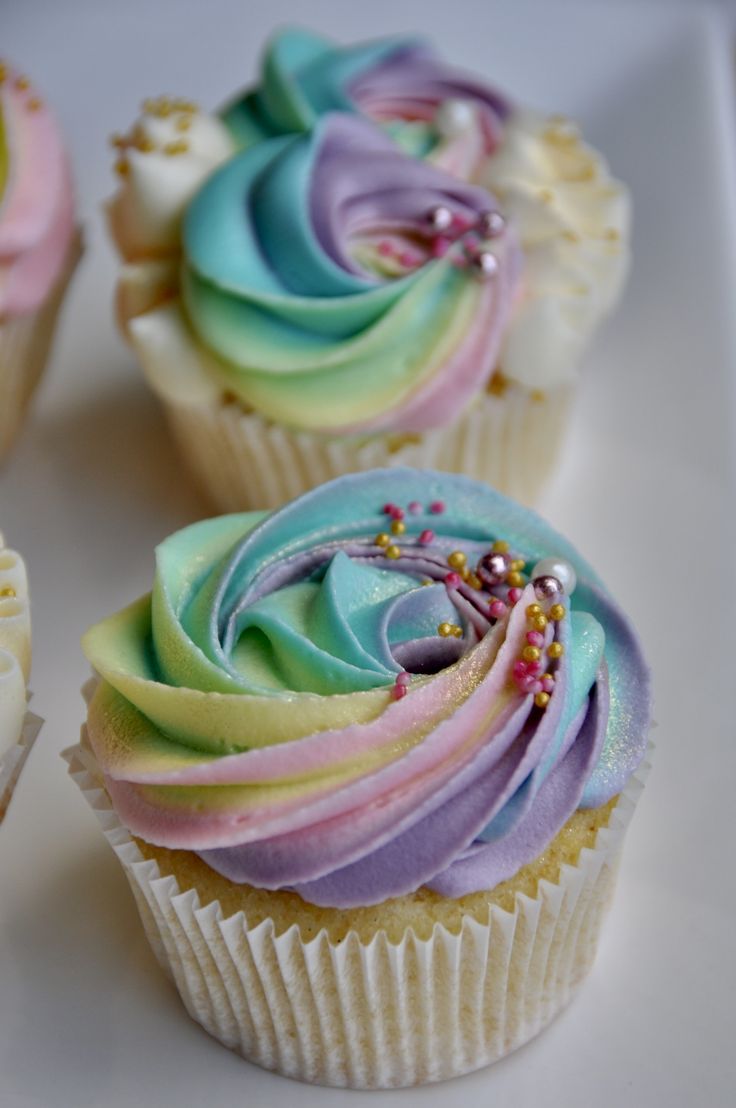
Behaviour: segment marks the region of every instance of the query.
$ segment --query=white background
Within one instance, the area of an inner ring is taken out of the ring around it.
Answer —
[[[734,604],[733,463],[736,254],[736,185],[730,43],[714,13],[701,4],[569,4],[457,0],[288,3],[284,0],[4,1],[0,5],[1,51],[24,67],[58,108],[74,157],[88,250],[70,295],[51,365],[23,440],[0,477],[0,524],[10,542],[25,554],[31,574],[35,638],[34,707],[47,721],[0,837],[0,1106],[24,1106],[332,1106],[358,1102],[359,1094],[303,1087],[248,1066],[191,1023],[145,945],[125,879],[57,754],[77,736],[84,709],[77,690],[88,672],[77,643],[85,627],[150,587],[154,543],[207,511],[178,463],[157,410],[110,320],[115,267],[98,208],[113,186],[107,135],[128,127],[143,96],[167,92],[214,106],[253,75],[260,45],[272,27],[295,18],[345,41],[401,30],[429,32],[447,58],[488,75],[521,101],[574,114],[632,188],[635,207],[635,265],[624,304],[588,359],[580,404],[564,461],[541,507],[581,547],[637,621],[654,670],[658,720],[656,764],[631,830],[618,892],[595,969],[572,1007],[534,1043],[489,1070],[443,1086],[374,1096],[385,1106],[479,1105],[652,1106],[731,1105],[736,1085],[733,822],[735,755],[733,651]]]

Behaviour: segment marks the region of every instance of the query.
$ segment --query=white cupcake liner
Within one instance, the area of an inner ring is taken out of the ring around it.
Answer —
[[[159,392],[172,432],[198,483],[221,512],[263,508],[273,508],[322,483],[343,474],[385,466],[406,466],[462,473],[485,482],[525,504],[535,503],[561,449],[575,387],[562,386],[541,395],[510,384],[502,396],[484,394],[451,426],[421,434],[383,435],[371,438],[331,437],[291,431],[243,410],[236,404],[207,399],[181,403]]]
[[[0,755],[0,823],[2,823],[19,780],[22,769],[43,723],[42,719],[31,712],[27,712],[25,718],[22,730],[18,741]]]
[[[338,1087],[367,1088],[401,1087],[452,1078],[492,1063],[528,1041],[565,1007],[592,964],[604,912],[612,895],[624,835],[644,783],[641,769],[623,789],[607,827],[600,829],[593,849],[584,849],[576,866],[563,865],[557,884],[542,879],[534,899],[517,892],[512,913],[492,906],[485,925],[467,916],[458,935],[437,924],[430,939],[418,939],[410,929],[397,945],[380,932],[365,946],[353,931],[337,944],[324,932],[304,943],[296,925],[278,936],[270,919],[250,928],[242,911],[226,918],[218,901],[201,907],[196,891],[182,892],[174,876],[162,876],[156,861],[146,860],[112,808],[89,749],[85,744],[66,751],[71,774],[91,805],[130,882],[149,941],[161,966],[173,980],[189,1014],[215,1038],[253,1063],[299,1080]]]
[[[76,231],[64,270],[51,291],[41,305],[34,311],[0,323],[0,461],[10,449],[20,428],[31,397],[44,371],[49,355],[58,316],[69,284],[82,253],[82,232]]]

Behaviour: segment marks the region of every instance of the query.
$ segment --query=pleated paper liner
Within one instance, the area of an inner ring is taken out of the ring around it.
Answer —
[[[197,482],[221,512],[276,507],[318,485],[343,474],[387,466],[405,466],[461,473],[485,482],[523,503],[535,504],[561,449],[575,388],[565,386],[540,395],[510,384],[502,395],[482,394],[452,426],[418,434],[377,436],[370,438],[332,437],[292,431],[243,410],[238,404],[209,399],[179,402],[158,390],[174,437]]]
[[[485,924],[466,915],[457,935],[437,923],[430,938],[420,939],[409,929],[397,945],[380,930],[366,946],[353,930],[340,942],[331,941],[325,931],[304,942],[296,925],[277,935],[271,919],[250,927],[242,911],[227,917],[217,901],[201,906],[196,890],[182,892],[175,877],[162,875],[156,860],[147,860],[112,808],[87,744],[66,751],[70,772],[91,805],[130,882],[149,942],[161,966],[176,985],[188,1013],[219,1041],[255,1064],[306,1082],[354,1088],[389,1088],[438,1081],[465,1074],[498,1060],[531,1039],[567,1005],[592,964],[604,914],[612,895],[624,835],[644,783],[641,771],[629,781],[591,849],[583,848],[576,866],[562,865],[557,883],[541,879],[535,897],[516,892],[513,912],[491,905]]]
[[[31,712],[26,712],[24,724],[19,740],[0,756],[0,824],[4,819],[9,805],[19,780],[24,765],[43,723],[42,719]]]
[[[33,393],[44,371],[50,352],[58,317],[67,289],[82,253],[82,235],[78,230],[71,245],[65,268],[51,292],[35,311],[0,323],[0,462],[9,451],[22,425],[23,419]]]

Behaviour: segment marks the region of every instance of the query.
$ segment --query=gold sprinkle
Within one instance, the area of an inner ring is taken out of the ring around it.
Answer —
[[[164,145],[163,150],[166,155],[173,156],[188,152],[189,146],[185,140],[178,140]]]
[[[504,540],[495,540],[492,546],[492,550],[497,553],[509,553],[509,543]]]
[[[521,559],[515,559],[510,564],[510,569],[513,571],[518,571],[523,570],[526,564],[525,560]]]
[[[461,578],[465,582],[467,582],[470,576],[471,571],[466,564],[458,569],[457,573],[458,572]]]
[[[134,144],[136,150],[143,153],[149,153],[155,151],[155,143],[150,139],[144,135],[136,137]]]
[[[3,84],[7,76],[7,68],[6,63],[0,62],[0,84]]]
[[[109,141],[113,148],[120,149],[125,149],[127,142],[126,138],[121,133],[115,133],[110,136]]]
[[[23,76],[19,76],[15,81],[15,87],[19,90],[23,91],[28,89],[30,86],[30,81],[27,77]]]
[[[420,584],[424,587],[434,584],[433,580],[429,578],[423,578]]]
[[[544,203],[552,203],[554,200],[554,192],[549,188],[543,187],[538,190],[538,198]]]
[[[558,603],[551,606],[548,613],[550,619],[556,622],[561,621],[566,616],[566,610],[564,605]]]
[[[394,560],[399,558],[401,553],[400,548],[394,544],[390,544],[386,549],[386,556],[389,558]]]
[[[470,572],[467,578],[467,582],[472,589],[479,590],[482,588],[482,582],[476,573]]]
[[[175,125],[177,130],[181,132],[187,132],[191,127],[191,119],[187,116],[180,116],[177,120]]]
[[[380,532],[375,536],[374,543],[376,545],[384,548],[390,546],[390,536],[384,532]]]
[[[452,635],[457,638],[461,638],[463,634],[462,628],[457,625],[453,625],[452,631]]]
[[[533,618],[543,614],[542,611],[541,605],[537,603],[533,603],[528,605],[526,609],[526,614],[529,618]]]
[[[549,694],[543,691],[536,694],[534,698],[534,702],[537,707],[542,709],[546,708],[549,702],[550,698]]]
[[[453,569],[460,570],[467,564],[467,557],[463,551],[455,550],[446,558],[448,563]]]
[[[523,576],[519,572],[513,571],[506,574],[506,583],[511,587],[520,588],[523,586],[524,582]]]
[[[0,589],[0,598],[13,598],[17,596],[15,588],[11,586],[6,586]]]
[[[391,526],[391,530],[393,534],[398,535],[404,534],[406,530],[406,526],[403,521],[397,519],[392,522]]]
[[[38,97],[33,97],[27,101],[27,107],[29,111],[34,112],[39,111],[43,106],[43,101]]]
[[[508,386],[508,380],[501,371],[497,370],[492,375],[486,387],[486,391],[491,395],[502,396],[506,393]]]
[[[437,630],[438,634],[442,637],[449,637],[453,632],[453,625],[448,622],[443,622],[438,625]]]
[[[123,159],[119,159],[114,165],[114,169],[117,174],[122,177],[128,176],[130,171],[130,166],[127,160]]]
[[[539,660],[541,656],[541,652],[540,649],[531,645],[526,645],[522,651],[522,657],[524,661],[530,662],[534,662]]]
[[[532,628],[537,631],[541,632],[546,629],[548,622],[547,618],[542,612],[538,615],[535,615],[531,620]]]
[[[562,232],[562,237],[569,242],[574,243],[578,243],[581,241],[581,237],[579,233],[571,229],[567,229]]]
[[[530,398],[532,402],[539,403],[544,402],[545,398],[545,393],[541,390],[535,389],[530,391]]]
[[[559,659],[564,653],[564,648],[562,643],[556,642],[552,642],[547,648],[547,655],[553,659]]]
[[[604,238],[608,241],[612,241],[612,242],[620,240],[620,234],[618,230],[614,227],[610,227],[605,230],[604,234]]]

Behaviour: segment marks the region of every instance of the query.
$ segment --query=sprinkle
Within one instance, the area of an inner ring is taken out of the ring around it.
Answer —
[[[553,659],[559,659],[564,653],[564,647],[562,643],[554,641],[547,648],[547,655]]]
[[[19,76],[15,81],[15,86],[18,90],[22,91],[27,90],[30,86],[30,80],[25,76]]]
[[[503,601],[499,599],[495,599],[490,604],[489,612],[494,619],[501,619],[507,613],[507,608]]]
[[[17,596],[16,590],[11,586],[6,586],[0,589],[0,598],[12,598]]]
[[[117,149],[124,149],[127,145],[127,141],[124,136],[119,133],[115,133],[110,136],[110,144]]]
[[[620,234],[618,230],[614,227],[608,227],[604,232],[604,238],[608,241],[618,241],[620,238]]]
[[[406,530],[406,525],[402,520],[398,519],[394,519],[391,524],[391,530],[393,534],[398,535],[403,534]]]
[[[430,503],[429,509],[430,513],[435,514],[442,514],[445,510],[445,502],[441,500],[436,500]]]
[[[540,604],[536,603],[532,603],[526,607],[526,613],[527,617],[532,618],[536,617],[543,614],[542,609]]]
[[[433,241],[431,247],[431,253],[434,258],[443,258],[447,253],[451,244],[451,240],[445,236],[439,235]]]
[[[544,644],[544,639],[543,635],[536,631],[529,631],[526,635],[526,639],[527,643],[534,647],[541,648]]]
[[[495,540],[492,546],[492,550],[497,553],[501,553],[505,554],[509,552],[509,543],[504,540]]]
[[[438,634],[442,637],[449,637],[452,633],[453,625],[448,622],[442,622],[438,625],[437,630]]]
[[[406,671],[401,671],[396,677],[396,684],[405,686],[409,684],[411,679],[410,673]]]
[[[535,662],[540,660],[541,652],[536,646],[528,645],[522,649],[521,655],[523,660],[529,662]]]
[[[424,529],[420,534],[418,539],[419,543],[423,545],[427,545],[433,542],[435,537],[434,532],[430,529]]]
[[[547,617],[542,612],[538,615],[532,617],[531,621],[533,629],[539,632],[544,631],[548,623]]]
[[[174,156],[186,153],[189,149],[188,143],[184,140],[178,140],[164,145],[163,150],[166,155]]]
[[[178,131],[183,132],[188,131],[191,127],[191,119],[187,116],[181,116],[176,122],[175,126]]]
[[[460,570],[467,565],[467,557],[464,552],[457,550],[451,553],[447,558],[447,562],[453,569]]]
[[[386,257],[393,255],[393,244],[388,240],[385,239],[380,241],[377,246],[377,251],[379,255]]]
[[[444,580],[445,585],[449,588],[457,588],[461,585],[462,580],[459,574],[453,571],[452,571],[445,575]]]
[[[384,504],[382,509],[382,513],[390,515],[396,506],[392,502],[388,502]]]
[[[466,579],[470,587],[476,590],[482,589],[483,583],[478,575],[470,570]]]
[[[522,590],[517,587],[511,587],[508,592],[508,600],[512,605],[517,603],[520,599],[522,594]]]
[[[392,519],[400,521],[404,519],[405,514],[402,508],[395,505],[392,505],[388,514],[389,514]]]
[[[457,625],[453,625],[452,635],[457,638],[461,638],[463,635],[463,631],[461,627]]]
[[[396,544],[392,544],[387,547],[385,552],[387,557],[394,560],[399,558],[401,553],[400,549]]]
[[[565,618],[566,612],[564,605],[560,604],[555,604],[550,607],[548,614],[550,619],[556,622],[558,622]]]
[[[513,587],[521,587],[524,583],[522,575],[516,571],[511,571],[506,576],[506,583]]]
[[[546,708],[549,702],[550,698],[549,694],[544,691],[537,691],[534,700],[536,706],[542,709]]]
[[[384,532],[380,532],[375,536],[374,541],[374,545],[384,548],[390,545],[390,535]]]
[[[538,190],[538,198],[544,203],[551,203],[554,199],[554,193],[550,188],[544,187]]]
[[[394,699],[399,700],[406,696],[408,691],[406,685],[398,682],[398,679],[393,688],[393,693]]]
[[[418,255],[411,251],[406,250],[400,253],[398,257],[400,264],[406,268],[413,268],[419,265],[421,260]]]
[[[117,174],[122,177],[126,177],[130,171],[130,166],[127,160],[123,159],[119,159],[114,165],[114,169]]]
[[[0,63],[0,85],[3,84],[7,76],[7,67],[5,63]]]
[[[523,570],[526,564],[525,560],[521,559],[518,559],[511,561],[509,569],[513,571],[518,571]]]
[[[412,515],[421,514],[422,510],[422,504],[418,501],[415,500],[408,503],[408,510]]]
[[[552,675],[548,673],[546,673],[542,676],[541,681],[544,692],[550,693],[553,691],[554,685],[554,679]]]
[[[27,103],[27,107],[29,111],[34,112],[39,111],[43,106],[43,101],[38,97],[34,97],[29,99]]]

